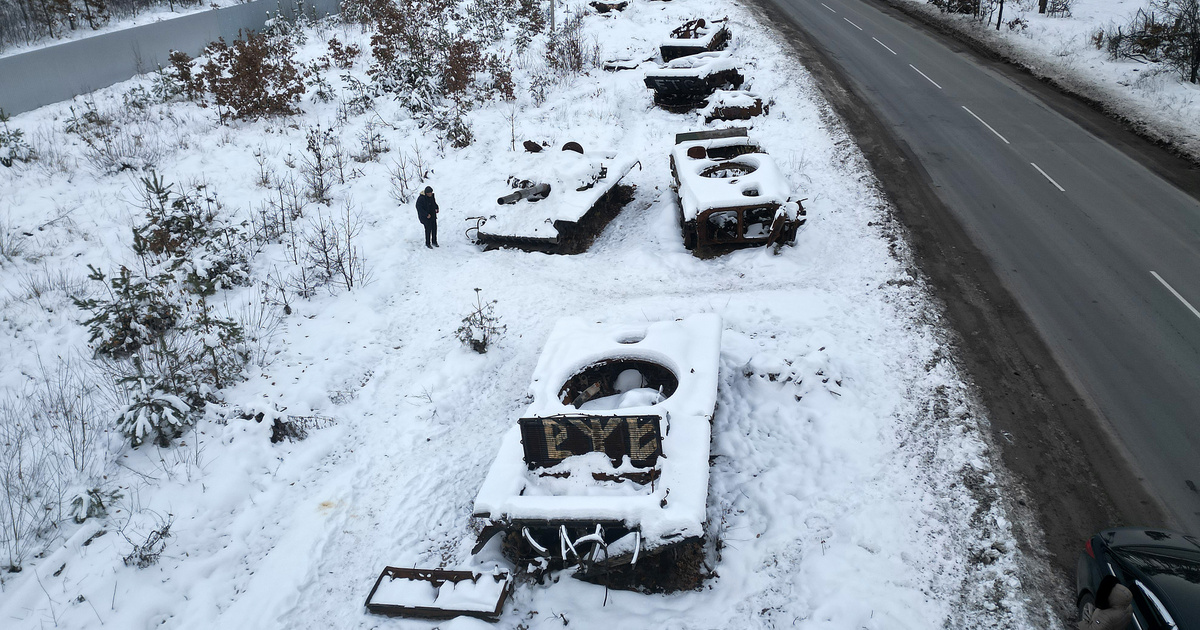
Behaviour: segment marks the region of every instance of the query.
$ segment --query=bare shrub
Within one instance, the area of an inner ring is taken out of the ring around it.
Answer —
[[[25,247],[25,236],[11,221],[7,216],[0,219],[0,260],[10,262],[14,261],[23,255]]]
[[[306,266],[311,269],[318,284],[329,284],[350,290],[369,281],[370,273],[356,240],[362,230],[362,220],[351,204],[347,202],[343,211],[333,216],[327,216],[320,212],[310,225],[304,237],[306,247],[305,260]]]
[[[391,198],[400,204],[406,204],[412,201],[420,182],[418,170],[407,153],[400,152],[389,169],[389,180],[391,185],[389,192]]]
[[[1177,71],[1185,81],[1200,83],[1200,0],[1153,0],[1150,5],[1150,11],[1139,10],[1125,26],[1109,26],[1093,33],[1092,42],[1097,48],[1104,49],[1112,59],[1124,58],[1147,62],[1161,63]]]
[[[463,318],[462,323],[456,331],[457,338],[465,345],[478,353],[483,354],[502,336],[507,327],[500,322],[500,316],[495,313],[496,300],[484,303],[481,297],[481,289],[476,288],[477,303],[469,314]]]
[[[272,285],[263,282],[242,304],[235,314],[239,326],[244,331],[247,354],[250,362],[261,368],[268,366],[278,352],[277,345],[280,327],[283,322],[283,313],[281,307],[287,308],[286,302],[280,304],[273,297],[276,291]]]
[[[1050,16],[1055,17],[1070,17],[1071,15],[1074,0],[1047,0],[1045,13]]]
[[[165,148],[157,134],[139,130],[130,125],[118,124],[118,112],[100,110],[93,101],[83,100],[78,110],[73,104],[70,108],[71,115],[66,121],[64,130],[79,137],[85,144],[84,155],[89,164],[100,173],[115,173],[130,170],[146,170],[155,167],[165,152]],[[126,122],[130,122],[127,111]]]
[[[547,42],[546,53],[546,60],[551,69],[561,74],[577,74],[600,64],[601,51],[598,43],[586,41],[582,28],[583,24],[583,14],[578,14],[567,19],[559,30],[550,36]]]
[[[362,163],[378,160],[381,154],[388,152],[390,148],[385,139],[378,123],[373,120],[368,120],[358,135],[359,151],[357,155],[352,156],[355,161]]]
[[[20,571],[27,556],[38,546],[38,542],[54,530],[61,516],[64,481],[58,456],[51,448],[47,428],[41,427],[33,417],[27,404],[10,392],[0,399],[0,545],[7,557],[9,571]]]
[[[295,114],[297,110],[295,106],[305,92],[304,78],[294,62],[295,49],[291,39],[285,37],[269,38],[264,35],[252,32],[228,45],[221,39],[205,48],[206,61],[201,74],[206,89],[213,95],[221,122],[237,119],[254,119],[266,116]]]
[[[173,523],[173,517],[169,516],[164,520],[160,519],[158,525],[150,531],[142,542],[136,543],[123,532],[123,536],[132,546],[131,552],[123,558],[124,565],[144,569],[157,563],[166,546],[166,539],[171,536],[170,530]]]
[[[115,126],[111,132],[98,136],[92,141],[88,142],[84,152],[85,159],[96,170],[101,173],[116,173],[126,171],[149,170],[157,166],[166,150],[157,136],[135,132],[125,127]]]
[[[40,376],[37,387],[32,397],[32,408],[34,417],[42,426],[49,427],[63,457],[76,473],[87,474],[95,469],[97,454],[101,438],[107,427],[95,402],[96,389],[84,371],[82,362],[59,358],[53,367],[47,367],[39,357]]]
[[[343,184],[345,180],[344,173],[346,158],[339,137],[332,128],[323,128],[319,126],[306,130],[306,152],[301,158],[301,173],[307,187],[309,199],[316,202],[327,204],[331,201],[330,192],[336,180]]]

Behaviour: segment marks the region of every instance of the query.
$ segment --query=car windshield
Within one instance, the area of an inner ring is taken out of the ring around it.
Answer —
[[[1165,606],[1180,628],[1195,628],[1185,620],[1200,619],[1200,553],[1193,551],[1154,547],[1127,547],[1115,551],[1117,555],[1126,563],[1144,575],[1162,597],[1157,597]]]

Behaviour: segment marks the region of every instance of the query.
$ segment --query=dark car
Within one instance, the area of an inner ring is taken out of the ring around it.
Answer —
[[[1127,628],[1135,630],[1200,630],[1200,539],[1180,533],[1147,528],[1117,528],[1103,531],[1088,540],[1077,564],[1077,606],[1081,612],[1086,604],[1091,603],[1102,578],[1113,574],[1133,595],[1134,619]]]

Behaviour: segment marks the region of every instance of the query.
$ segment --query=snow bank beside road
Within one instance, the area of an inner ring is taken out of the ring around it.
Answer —
[[[1004,23],[1019,17],[1029,25],[1025,28],[1011,29],[1004,25],[998,32],[993,21],[990,27],[974,21],[973,17],[943,13],[923,0],[887,0],[909,11],[915,11],[951,27],[1031,71],[1036,75],[1099,104],[1110,114],[1125,119],[1135,130],[1153,139],[1168,143],[1195,161],[1200,161],[1200,86],[1182,81],[1178,73],[1161,66],[1127,59],[1113,60],[1103,51],[1096,48],[1092,38],[1098,29],[1125,26],[1138,9],[1146,9],[1145,0],[1072,0],[1070,17],[1053,17],[1037,14],[1037,1],[1025,0],[1005,4]]]
[[[360,242],[376,281],[349,292],[297,301],[281,332],[278,356],[227,394],[230,406],[326,416],[337,422],[297,443],[269,444],[270,423],[209,415],[176,449],[124,451],[109,472],[127,496],[106,534],[83,547],[82,531],[5,583],[0,615],[12,627],[302,628],[434,627],[368,616],[362,603],[382,566],[460,565],[469,559],[471,504],[504,433],[525,406],[528,384],[550,329],[563,315],[616,324],[668,320],[700,312],[718,313],[724,325],[708,504],[712,577],[700,591],[658,596],[610,591],[563,576],[547,585],[522,583],[498,627],[642,628],[1024,628],[1049,626],[1045,607],[1021,585],[1022,568],[989,460],[982,417],[948,354],[943,330],[863,159],[784,44],[737,5],[688,0],[666,4],[635,2],[624,13],[587,17],[585,28],[608,57],[648,58],[669,30],[693,16],[729,13],[735,53],[754,91],[773,99],[770,115],[753,120],[751,133],[777,161],[794,190],[805,190],[810,221],[793,248],[745,250],[704,261],[682,246],[667,157],[676,133],[705,127],[702,118],[654,109],[640,70],[564,77],[549,87],[540,105],[522,90],[510,123],[508,105],[487,106],[469,114],[476,142],[465,150],[441,149],[393,101],[378,99],[377,114],[398,128],[387,136],[395,152],[415,144],[426,153],[441,209],[442,248],[426,251],[412,209],[389,200],[386,164],[368,162],[335,196],[352,196],[367,225]],[[584,254],[567,257],[508,251],[481,252],[458,232],[477,211],[478,193],[504,183],[514,127],[518,138],[616,148],[641,156],[643,168],[626,176],[635,198]],[[3,267],[5,288],[17,292],[20,274],[42,266],[78,273],[84,261],[107,267],[122,263],[128,235],[130,184],[124,177],[29,167],[0,182],[0,212],[37,235],[29,244],[42,259]],[[158,169],[179,178],[204,175],[223,199],[250,207],[271,193],[255,186],[257,151],[278,169],[305,149],[303,126],[334,120],[337,104],[304,103],[304,117],[218,127],[194,104],[173,104],[157,110],[184,145],[166,147]],[[48,314],[28,299],[7,306],[24,314],[0,329],[13,360],[0,367],[0,383],[18,383],[38,352],[68,352],[84,341],[68,305]],[[508,333],[486,356],[463,349],[453,335],[478,288],[497,302]],[[116,527],[135,538],[156,516],[172,515],[172,536],[158,564],[139,571],[120,562],[130,547]],[[30,130],[60,128],[67,103],[19,116],[12,122]],[[57,208],[79,208],[72,218],[35,231]],[[125,84],[96,95],[99,101],[120,104]],[[354,117],[338,132],[353,139],[367,121]],[[517,81],[544,70],[530,54]],[[323,47],[316,32],[302,54],[315,56]],[[264,274],[279,251],[266,251],[256,271]],[[342,41],[365,44],[368,35],[346,30]],[[477,627],[469,619],[438,627]]]

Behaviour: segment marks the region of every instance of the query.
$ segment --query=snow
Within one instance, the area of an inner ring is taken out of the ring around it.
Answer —
[[[576,223],[633,168],[638,158],[609,151],[587,151],[583,154],[568,150],[559,151],[550,149],[537,153],[504,154],[502,165],[498,164],[496,172],[535,183],[545,183],[551,186],[550,195],[544,199],[533,201],[523,199],[511,204],[496,204],[496,199],[513,191],[509,188],[484,189],[493,194],[476,200],[477,207],[491,208],[485,212],[486,221],[479,229],[481,235],[496,237],[509,237],[547,239],[558,239],[559,233],[554,222]]]
[[[505,581],[497,581],[485,576],[476,580],[464,580],[456,582],[446,582],[439,587],[436,602],[437,606],[444,609],[483,612],[490,612],[495,610],[498,601],[505,587]]]
[[[534,373],[529,393],[533,398],[525,417],[549,417],[575,412],[575,408],[559,400],[559,392],[565,382],[584,368],[607,358],[638,359],[666,366],[680,381],[673,395],[656,404],[619,408],[621,414],[660,414],[663,454],[658,463],[661,473],[654,491],[600,498],[586,489],[595,486],[589,473],[612,467],[605,458],[575,459],[572,478],[584,478],[584,495],[527,492],[531,480],[537,480],[537,471],[526,470],[518,427],[509,431],[475,501],[475,514],[499,522],[562,520],[617,521],[640,530],[649,548],[658,547],[682,533],[686,537],[703,535],[708,487],[710,425],[716,401],[721,332],[720,318],[712,314],[700,314],[677,321],[656,322],[644,327],[608,326],[571,318],[560,321],[550,335]],[[600,469],[581,469],[585,462],[599,464],[604,459]],[[602,416],[601,410],[589,412]]]
[[[708,100],[708,107],[702,113],[707,116],[713,108],[720,107],[729,108],[734,107],[749,108],[755,106],[762,98],[756,94],[740,90],[716,90]]]
[[[962,629],[1051,627],[1049,607],[1024,579],[1037,561],[1017,549],[985,418],[956,364],[938,311],[866,163],[785,40],[741,5],[700,0],[635,2],[614,17],[585,17],[585,33],[610,57],[650,58],[670,29],[696,15],[729,14],[733,50],[754,91],[774,99],[771,113],[747,123],[793,189],[806,190],[811,219],[794,246],[699,259],[683,248],[669,164],[675,133],[704,127],[703,118],[655,109],[637,70],[556,77],[539,104],[529,95],[532,76],[547,73],[536,44],[516,61],[517,103],[484,105],[468,114],[476,142],[463,150],[442,146],[388,97],[336,130],[348,145],[376,117],[386,121],[391,152],[333,190],[335,211],[350,197],[366,223],[358,244],[375,272],[367,285],[295,300],[243,383],[224,392],[230,408],[332,419],[301,442],[270,443],[271,413],[260,423],[213,409],[173,449],[130,448],[114,436],[104,436],[111,462],[94,479],[122,494],[106,518],[64,524],[42,558],[29,558],[21,574],[1,574],[0,613],[6,628],[479,628],[479,620],[394,620],[367,614],[362,603],[383,566],[473,566],[487,571],[506,561],[497,554],[472,557],[472,505],[494,460],[504,477],[519,482],[526,472],[513,419],[535,403],[546,412],[562,408],[553,395],[570,372],[603,352],[567,352],[552,333],[563,318],[610,349],[620,334],[654,344],[653,324],[702,314],[707,341],[693,348],[686,334],[663,346],[656,360],[699,351],[717,401],[711,428],[695,426],[691,445],[713,458],[695,464],[690,510],[662,530],[704,523],[714,575],[700,591],[658,595],[612,591],[557,574],[541,585],[521,580],[497,627],[641,628]],[[0,387],[18,396],[38,374],[38,362],[86,353],[87,332],[69,295],[92,264],[104,270],[133,262],[128,248],[140,173],[103,174],[90,167],[82,142],[62,129],[75,101],[24,113],[9,121],[46,149],[45,161],[0,172],[0,223],[22,237],[25,255],[0,260]],[[642,162],[624,180],[637,188],[633,199],[582,255],[557,257],[507,250],[482,252],[460,232],[510,173],[513,125],[518,138],[619,149]],[[204,177],[231,213],[244,217],[273,193],[257,186],[256,152],[281,176],[304,153],[306,127],[336,122],[338,104],[305,99],[298,117],[219,126],[214,111],[186,103],[153,107],[138,133],[162,146],[156,170],[174,182]],[[423,154],[441,207],[441,249],[427,250],[410,204],[400,207],[389,197],[388,167],[397,154]],[[475,287],[495,305],[508,330],[484,356],[463,348],[453,333],[475,301]],[[166,517],[174,520],[160,561],[144,570],[123,564],[131,546]],[[370,36],[351,28],[320,27],[301,49],[305,62],[321,54],[328,36],[366,47]],[[547,496],[533,499],[586,512],[598,504],[640,515],[630,499]],[[290,267],[283,247],[270,245],[253,261],[255,279]],[[100,107],[120,108],[122,92],[149,81],[143,77],[92,95]],[[262,299],[255,287],[221,293],[235,311]],[[668,440],[688,438],[673,410]],[[648,411],[687,401],[682,390]],[[714,409],[708,398],[691,411]]]
[[[657,404],[663,400],[662,394],[656,389],[639,387],[613,395],[589,400],[581,405],[580,409],[585,411],[602,410],[620,410],[642,406],[651,406]]]
[[[646,78],[654,78],[693,77],[706,78],[720,72],[739,69],[739,65],[730,52],[724,51],[715,51],[696,54],[678,58],[668,62],[660,68],[646,71]]]
[[[414,607],[418,606],[430,607],[434,605],[439,595],[439,588],[429,581],[425,580],[386,576],[380,582],[374,594],[370,599],[368,603]]]
[[[1103,104],[1105,109],[1129,120],[1131,125],[1154,138],[1167,140],[1195,159],[1200,160],[1200,85],[1184,82],[1178,73],[1161,66],[1128,59],[1113,60],[1103,51],[1096,48],[1092,39],[1098,28],[1110,32],[1119,26],[1127,29],[1128,20],[1139,10],[1148,8],[1146,0],[1072,0],[1070,16],[1056,17],[1037,13],[1037,1],[1024,0],[1004,4],[1005,23],[1018,17],[1028,24],[1027,28],[1013,30],[1005,26],[997,32],[993,18],[990,28],[973,22],[968,17],[942,14],[922,0],[897,0],[938,20],[943,20],[1029,69],[1037,76],[1050,79],[1070,90]]]

